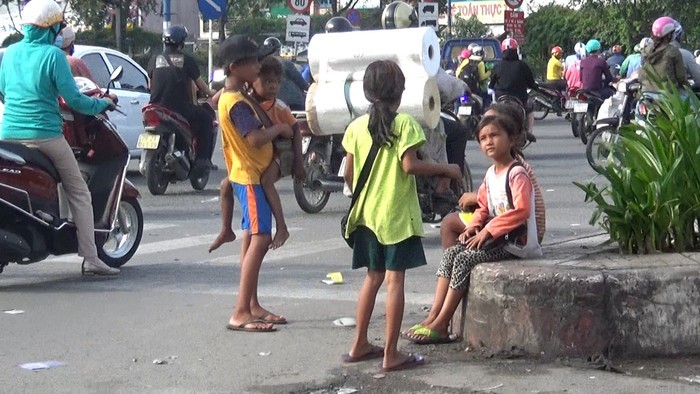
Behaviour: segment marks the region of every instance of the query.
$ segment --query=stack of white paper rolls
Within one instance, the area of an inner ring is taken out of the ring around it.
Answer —
[[[309,89],[306,102],[307,120],[315,135],[341,134],[354,117],[365,115],[370,104],[364,96],[362,82],[366,67],[371,63],[378,60],[392,60],[400,66],[406,78],[406,86],[398,112],[409,113],[424,126],[434,129],[439,121],[441,103],[435,77],[439,67],[440,50],[437,36],[431,28],[412,28],[408,29],[365,31],[342,33],[318,34],[311,39],[308,52],[310,70],[316,82]]]

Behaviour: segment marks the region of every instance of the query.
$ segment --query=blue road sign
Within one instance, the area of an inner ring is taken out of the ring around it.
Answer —
[[[350,21],[353,26],[359,26],[361,22],[361,15],[359,11],[355,9],[351,9],[346,12],[346,18]]]
[[[221,17],[226,7],[227,0],[198,0],[198,6],[200,11],[204,18],[209,20],[218,19]]]

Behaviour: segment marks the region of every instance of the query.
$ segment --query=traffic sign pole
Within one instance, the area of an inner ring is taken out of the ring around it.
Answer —
[[[163,15],[164,19],[163,24],[163,29],[164,33],[170,26],[171,22],[171,0],[164,0],[163,3]]]
[[[208,55],[208,81],[210,89],[212,85],[213,75],[213,53],[212,49],[213,43],[213,30],[212,26],[213,24],[213,20],[209,20],[209,24]]]

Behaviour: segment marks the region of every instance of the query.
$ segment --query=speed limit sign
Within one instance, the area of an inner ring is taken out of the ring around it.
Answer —
[[[523,0],[505,0],[505,3],[509,8],[514,9],[518,9],[523,4]]]
[[[287,4],[290,9],[295,13],[302,14],[308,13],[310,8],[311,0],[287,0]]]

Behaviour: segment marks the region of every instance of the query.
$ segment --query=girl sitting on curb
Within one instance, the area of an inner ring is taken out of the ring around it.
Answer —
[[[457,244],[445,250],[437,275],[438,279],[434,301],[430,316],[404,333],[407,339],[420,344],[453,342],[457,337],[448,333],[449,322],[468,288],[471,270],[478,264],[517,258],[539,257],[542,253],[538,240],[535,216],[535,201],[532,182],[525,168],[515,158],[521,156],[520,149],[523,132],[522,110],[514,108],[503,112],[490,110],[481,121],[477,130],[477,139],[483,152],[493,161],[478,192],[478,207],[471,220],[459,235]],[[503,238],[510,234],[509,241]]]

